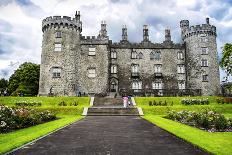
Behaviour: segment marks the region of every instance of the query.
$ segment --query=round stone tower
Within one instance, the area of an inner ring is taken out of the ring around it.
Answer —
[[[52,95],[57,96],[72,96],[76,95],[77,81],[77,77],[76,72],[77,68],[76,65],[78,60],[75,58],[80,51],[80,36],[82,29],[82,23],[80,20],[80,13],[76,11],[75,19],[67,16],[62,16],[64,17],[58,16],[48,17],[42,21],[42,27],[43,35],[42,48],[41,61],[40,72],[39,91],[39,95],[42,96]]]
[[[206,23],[201,25],[189,26],[189,20],[184,20],[180,21],[181,33],[182,39],[186,46],[186,67],[187,83],[187,87],[191,89],[201,89],[202,95],[216,95],[220,93],[220,81],[218,59],[216,39],[216,27],[209,23],[209,18],[206,18]]]

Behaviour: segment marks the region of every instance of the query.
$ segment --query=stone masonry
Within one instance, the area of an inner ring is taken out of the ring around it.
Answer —
[[[75,17],[59,16],[47,17],[42,23],[43,38],[42,47],[40,76],[39,95],[44,96],[52,95],[57,96],[75,96],[80,94],[104,96],[112,92],[121,94],[142,95],[162,96],[201,95],[216,95],[220,93],[219,68],[217,57],[216,32],[216,27],[209,23],[209,18],[206,18],[206,23],[201,25],[189,26],[189,20],[184,20],[180,21],[181,35],[182,39],[182,43],[172,43],[170,29],[165,29],[164,41],[161,43],[152,43],[149,39],[149,30],[147,25],[143,25],[143,40],[139,43],[132,43],[128,41],[127,27],[123,25],[122,32],[122,38],[120,42],[112,42],[107,35],[106,23],[103,20],[98,36],[82,36],[82,23],[80,19],[80,12],[76,12]]]

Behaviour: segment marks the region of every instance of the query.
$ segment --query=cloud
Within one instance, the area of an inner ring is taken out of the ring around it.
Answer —
[[[149,30],[150,40],[154,42],[162,42],[164,39],[164,28],[171,28],[172,39],[176,42],[180,42],[180,34],[179,21],[183,19],[187,19],[190,21],[190,25],[193,25],[205,23],[205,18],[210,16],[210,22],[217,27],[217,39],[219,56],[221,56],[221,48],[225,42],[231,42],[232,30],[232,0],[226,0],[222,1],[218,0],[190,0],[186,1],[180,0],[169,0],[168,2],[165,0],[103,0],[99,1],[93,0],[40,0],[0,0],[0,76],[9,77],[15,68],[8,65],[12,62],[18,62],[30,61],[39,63],[40,61],[42,38],[41,23],[43,18],[48,16],[59,15],[71,16],[73,17],[76,10],[81,10],[81,19],[83,22],[83,30],[82,35],[98,35],[101,21],[104,20],[107,22],[107,29],[111,40],[118,41],[121,39],[121,31],[122,25],[127,25],[128,31],[128,37],[131,42],[140,42],[142,39],[142,27],[145,23],[149,25]],[[223,70],[220,75],[224,75]]]

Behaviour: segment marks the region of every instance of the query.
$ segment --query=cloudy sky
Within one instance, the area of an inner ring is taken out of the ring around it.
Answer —
[[[129,40],[133,42],[138,42],[142,40],[142,25],[147,24],[149,25],[150,40],[154,42],[162,42],[164,38],[164,28],[170,28],[171,30],[172,38],[174,42],[180,42],[180,36],[179,21],[182,19],[187,19],[190,21],[190,25],[193,25],[205,23],[205,18],[210,16],[210,23],[216,26],[218,35],[217,40],[219,57],[221,57],[221,48],[224,43],[232,42],[232,0],[0,0],[0,78],[8,78],[18,66],[20,64],[26,61],[37,63],[40,63],[41,48],[42,40],[42,33],[41,28],[42,20],[48,16],[61,15],[74,17],[75,11],[77,10],[81,11],[81,19],[83,23],[83,35],[97,35],[100,28],[100,24],[102,20],[106,21],[108,26],[107,30],[111,40],[115,41],[119,41],[121,36],[121,29],[122,25],[126,24],[128,29]],[[220,71],[222,80],[224,73]]]

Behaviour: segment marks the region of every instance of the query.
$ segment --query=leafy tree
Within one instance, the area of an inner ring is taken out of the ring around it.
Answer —
[[[8,80],[7,80],[3,78],[1,79],[0,80],[0,93],[1,95],[4,91],[5,90],[6,90],[8,84]]]
[[[223,70],[225,70],[225,71],[227,75],[226,79],[227,81],[228,77],[232,75],[232,44],[226,43],[223,48],[222,54],[222,58],[220,62],[220,65]]]
[[[22,93],[29,96],[33,96],[38,94],[39,82],[40,66],[37,64],[35,64],[30,62],[26,62],[22,64],[21,64],[17,70],[12,74],[9,80],[8,89],[10,94],[16,96],[14,95],[18,95],[18,93]]]

